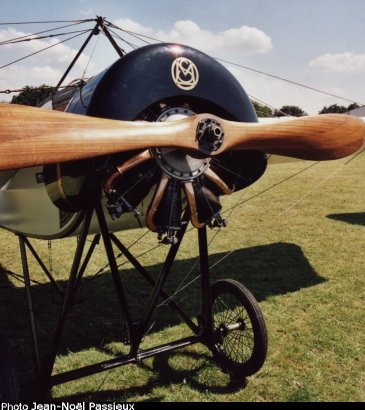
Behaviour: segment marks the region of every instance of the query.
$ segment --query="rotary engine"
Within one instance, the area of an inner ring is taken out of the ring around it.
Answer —
[[[85,161],[44,166],[44,175],[47,191],[53,202],[63,211],[62,220],[88,206],[90,199],[101,185],[107,199],[107,210],[114,220],[126,213],[133,213],[139,218],[137,210],[155,188],[154,194],[145,216],[145,222],[150,230],[156,232],[161,240],[167,243],[174,243],[181,224],[182,211],[187,207],[190,211],[192,224],[199,229],[205,225],[212,227],[222,227],[227,224],[221,216],[220,197],[244,188],[256,181],[265,171],[267,162],[265,153],[257,151],[231,151],[212,156],[221,146],[224,140],[224,133],[219,123],[211,117],[200,123],[196,131],[196,138],[199,144],[199,153],[167,148],[158,148],[137,152],[129,152]],[[74,96],[67,107],[68,112],[117,120],[158,122],[177,121],[195,114],[208,113],[231,121],[256,122],[257,118],[253,107],[243,88],[226,68],[210,57],[192,48],[174,44],[155,44],[138,49],[125,55],[106,70],[88,81]]]
[[[183,209],[189,206],[192,225],[197,228],[201,228],[206,225],[213,227],[226,227],[226,222],[221,216],[220,195],[227,195],[252,183],[265,171],[266,161],[261,153],[247,151],[245,162],[241,152],[239,160],[228,154],[219,158],[211,158],[208,154],[220,148],[224,135],[219,123],[209,120],[198,124],[197,137],[201,150],[207,155],[168,148],[157,148],[138,153],[117,166],[115,171],[110,174],[104,183],[103,188],[107,198],[107,208],[112,218],[118,218],[125,212],[133,212],[137,214],[137,206],[148,193],[154,184],[156,184],[155,192],[146,214],[146,226],[152,231],[157,233],[159,239],[166,243],[176,243],[176,232],[181,228],[181,218]],[[155,121],[175,121],[195,114],[188,106],[164,108]],[[261,157],[261,168],[257,168],[257,159]]]

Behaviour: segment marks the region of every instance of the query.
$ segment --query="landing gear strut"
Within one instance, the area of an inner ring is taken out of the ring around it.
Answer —
[[[163,289],[184,236],[190,217],[189,211],[185,211],[177,237],[177,242],[172,244],[160,273],[155,281],[148,272],[113,234],[108,232],[104,213],[98,200],[95,205],[86,210],[85,216],[69,279],[68,289],[65,295],[62,309],[49,352],[39,371],[39,382],[43,387],[43,394],[52,386],[120,366],[139,362],[144,359],[201,342],[211,349],[218,363],[225,369],[243,376],[248,376],[258,371],[264,363],[267,349],[267,338],[266,329],[261,312],[254,298],[244,286],[233,280],[218,280],[211,287],[209,281],[210,277],[206,227],[198,229],[202,298],[201,314],[198,321],[192,320],[174,300]],[[54,375],[53,369],[64,326],[78,286],[94,247],[91,246],[85,257],[86,262],[81,260],[90,226],[91,217],[95,210],[96,213],[115,288],[123,315],[126,320],[130,344],[130,352],[126,355],[71,371]],[[167,301],[168,306],[185,322],[192,332],[192,336],[144,350],[140,347],[142,339],[149,329],[152,316],[160,299]],[[152,292],[142,317],[137,326],[132,322],[122,279],[119,274],[112,243],[116,246],[153,288]],[[15,384],[11,384],[10,380],[3,389],[7,389],[8,394],[15,394],[16,389]],[[26,280],[28,306],[32,306],[30,283]],[[35,352],[39,351],[37,336],[34,331],[32,338]],[[33,311],[29,310],[30,323],[35,323]],[[22,246],[22,260],[26,260],[26,247]],[[26,242],[26,238],[20,237],[20,241]],[[11,376],[12,372],[8,369],[7,374]],[[28,266],[23,266],[26,273]],[[35,363],[36,369],[39,363]]]

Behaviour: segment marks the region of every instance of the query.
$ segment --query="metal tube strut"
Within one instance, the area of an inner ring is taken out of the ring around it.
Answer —
[[[32,344],[33,350],[35,367],[38,374],[41,368],[40,363],[39,347],[38,343],[37,334],[34,315],[32,299],[31,292],[31,287],[29,271],[26,252],[25,241],[25,237],[22,235],[18,235],[20,248],[21,258],[23,270],[24,279],[27,301],[28,306],[29,320],[31,331]]]
[[[121,279],[119,275],[118,267],[116,261],[109,232],[107,226],[104,213],[100,202],[98,201],[96,204],[95,208],[101,233],[103,239],[105,251],[107,255],[108,260],[118,299],[121,307],[122,313],[125,317],[130,340],[132,347],[135,342],[135,332],[133,327],[123,285]]]
[[[124,50],[120,48],[109,31],[104,24],[102,27],[102,30],[112,45],[113,47],[120,57],[123,57],[125,54]]]
[[[31,252],[33,256],[36,260],[39,265],[52,284],[61,295],[62,296],[63,296],[63,292],[62,291],[50,272],[49,271],[37,253],[28,239],[29,238],[23,237],[23,239],[26,245]]]
[[[199,336],[191,336],[149,349],[139,351],[135,357],[125,356],[115,358],[102,362],[81,368],[58,374],[52,376],[50,382],[50,386],[53,386],[91,375],[122,366],[130,364],[134,364],[151,357],[159,355],[164,353],[169,352],[198,343],[203,342]]]
[[[69,278],[63,305],[52,342],[49,356],[46,359],[40,381],[41,389],[43,393],[51,386],[73,380],[120,366],[138,362],[147,358],[197,343],[204,343],[207,337],[212,335],[212,323],[209,278],[208,249],[206,231],[205,227],[199,230],[200,269],[201,274],[203,302],[202,303],[203,329],[195,324],[183,311],[180,307],[163,289],[164,285],[169,274],[185,233],[190,216],[189,211],[185,211],[182,221],[182,227],[177,236],[178,242],[170,247],[169,251],[164,264],[156,281],[113,234],[109,233],[103,209],[99,199],[95,204],[86,210]],[[131,350],[129,355],[116,358],[92,365],[59,374],[52,375],[54,365],[66,318],[76,290],[80,282],[96,246],[99,242],[100,234],[95,235],[82,264],[82,257],[90,227],[91,219],[95,210],[110,268],[122,312],[126,320],[131,343]],[[195,335],[145,350],[140,350],[140,343],[148,328],[152,315],[156,308],[158,301],[161,297],[165,298],[170,306],[185,322],[194,331]],[[112,242],[116,245],[133,265],[154,288],[152,292],[144,314],[138,327],[133,327],[124,290],[113,249]],[[30,290],[29,272],[26,256],[26,238],[19,236],[20,245],[32,332],[32,336],[37,370],[40,370],[38,346]]]
[[[113,242],[135,268],[152,287],[156,286],[156,282],[149,272],[145,269],[131,253],[119,240],[114,234],[110,234],[111,239]],[[194,333],[198,333],[199,328],[173,299],[172,297],[163,290],[161,290],[160,296],[173,311],[180,316],[180,317],[189,327]]]
[[[102,18],[98,18],[95,26],[83,44],[70,64],[59,81],[55,88],[54,93],[56,93],[58,89],[62,84],[65,79],[73,67],[83,51],[93,36],[99,34],[99,29],[103,24],[103,20]]]
[[[54,336],[52,342],[51,350],[49,355],[45,362],[42,384],[41,388],[45,390],[49,388],[49,383],[57,354],[58,347],[63,331],[65,322],[74,294],[74,288],[86,240],[93,212],[93,207],[89,207],[86,211],[79,238],[69,278],[67,290],[64,299],[62,310],[59,318]]]
[[[189,211],[185,211],[183,218],[182,217],[181,230],[177,234],[177,242],[171,245],[170,249],[167,256],[164,264],[158,277],[148,303],[145,313],[141,322],[138,327],[138,333],[136,343],[135,345],[132,344],[131,354],[136,355],[138,350],[139,345],[142,340],[145,333],[148,328],[152,315],[156,307],[159,298],[160,298],[163,287],[170,272],[177,253],[179,249],[184,235],[187,228],[188,222],[190,215]]]
[[[99,244],[100,240],[100,234],[96,234],[98,235],[95,235],[88,251],[84,259],[84,261],[80,269],[77,277],[75,282],[74,291],[76,291],[79,285],[85,271],[96,246]]]
[[[198,230],[200,261],[201,284],[202,292],[202,301],[203,327],[205,335],[208,337],[212,334],[213,330],[213,322],[211,308],[211,296],[209,278],[209,263],[208,250],[207,235],[206,226]]]

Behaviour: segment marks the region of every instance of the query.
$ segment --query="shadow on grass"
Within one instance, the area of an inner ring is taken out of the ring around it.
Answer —
[[[325,281],[312,268],[299,246],[288,243],[275,243],[268,245],[236,250],[226,258],[227,254],[219,253],[210,255],[210,265],[222,260],[211,272],[211,284],[215,279],[230,278],[242,282],[254,295],[259,302],[271,297],[296,291]],[[110,353],[108,344],[122,340],[124,323],[109,273],[105,273],[94,280],[87,278],[82,280],[78,295],[69,313],[63,338],[59,347],[59,354],[66,355],[71,351],[76,352],[92,348]],[[26,312],[25,293],[23,287],[14,287],[8,279],[7,271],[0,269],[0,298],[1,302],[0,331],[8,335],[13,345],[23,382],[32,377],[32,353],[28,331],[29,326]],[[50,284],[34,284],[32,288],[38,335],[40,343],[40,350],[44,356],[50,347],[50,341],[61,306],[61,297]],[[132,318],[136,320],[141,317],[150,294],[151,289],[135,269],[124,269],[122,273],[128,301],[131,308]],[[197,273],[194,269],[187,282],[196,277],[193,284],[177,295],[177,300],[189,316],[195,318],[201,311],[200,283]],[[147,393],[156,386],[169,380],[182,380],[192,374],[170,369],[163,364],[158,377],[143,387],[128,387],[128,395]],[[173,293],[180,284],[196,259],[176,260],[165,289],[169,293]],[[180,319],[164,304],[156,313],[154,319],[155,323],[152,333],[181,323]],[[155,277],[163,265],[159,264],[147,267]],[[97,399],[101,400],[112,397],[114,392],[99,392]],[[239,385],[231,383],[220,390],[225,393]],[[153,360],[157,369],[166,358],[160,357]],[[66,281],[58,280],[60,288],[66,288]],[[192,385],[193,388],[206,390],[207,386]]]
[[[117,402],[122,400],[126,402],[129,398],[149,396],[140,402],[159,402],[164,400],[164,397],[160,395],[154,395],[153,391],[163,386],[171,386],[183,384],[192,389],[200,393],[227,394],[236,392],[247,386],[247,379],[243,378],[236,379],[227,374],[223,384],[214,379],[209,382],[209,384],[199,381],[199,371],[213,360],[207,354],[188,351],[179,351],[171,352],[155,357],[152,363],[152,367],[146,366],[142,363],[138,365],[146,368],[149,373],[153,372],[156,377],[151,377],[149,381],[142,386],[134,386],[118,389],[108,389],[95,392],[90,392],[88,395],[89,399],[95,402],[113,401]],[[177,370],[172,367],[169,362],[177,358],[184,360],[193,360],[198,363],[193,369]],[[79,402],[85,400],[85,393],[56,398],[55,401],[60,401]]]
[[[365,226],[365,212],[361,213],[353,213],[335,214],[327,215],[327,218],[352,224],[356,224]]]

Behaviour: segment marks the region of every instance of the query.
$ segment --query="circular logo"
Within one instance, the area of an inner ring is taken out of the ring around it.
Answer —
[[[199,73],[197,68],[195,64],[190,60],[184,57],[180,57],[175,59],[172,65],[171,70],[172,77],[176,85],[181,89],[186,90],[190,90],[194,89],[197,84],[199,80]]]

